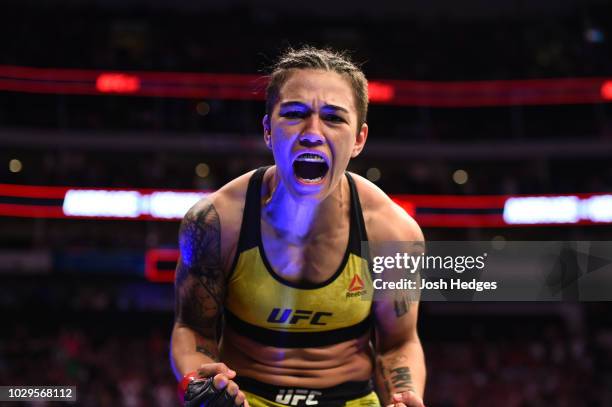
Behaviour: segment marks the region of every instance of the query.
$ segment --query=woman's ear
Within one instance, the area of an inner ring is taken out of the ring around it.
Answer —
[[[270,149],[272,148],[271,133],[270,123],[269,116],[265,115],[262,120],[264,140],[268,148]]]
[[[356,140],[351,156],[351,158],[353,158],[359,155],[363,149],[368,136],[368,125],[365,123],[363,123],[359,132],[357,133]]]

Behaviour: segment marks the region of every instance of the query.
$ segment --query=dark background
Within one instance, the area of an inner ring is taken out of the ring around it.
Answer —
[[[612,77],[612,5],[605,1],[493,1],[338,2],[222,1],[31,1],[4,1],[0,14],[0,64],[52,68],[263,74],[279,51],[290,45],[313,44],[350,50],[370,79],[456,81],[590,77]],[[53,260],[45,273],[26,274],[17,268],[0,267],[0,309],[4,319],[0,337],[0,384],[77,384],[80,406],[176,406],[175,387],[168,356],[173,303],[172,285],[146,282],[142,272],[142,253],[149,247],[176,247],[177,222],[147,222],[18,218],[4,217],[0,219],[0,252],[31,253],[32,260],[50,254]],[[0,92],[0,183],[97,187],[214,189],[256,166],[272,163],[267,151],[244,148],[244,141],[260,140],[264,102]],[[612,144],[612,113],[610,103],[565,105],[447,108],[371,105],[369,115],[370,137],[365,152],[349,168],[362,175],[375,166],[382,175],[376,183],[388,193],[472,195],[610,192],[612,188],[611,160],[596,147]],[[425,401],[428,406],[612,406],[612,327],[608,303],[516,303],[510,304],[424,303],[419,325],[429,368]],[[610,240],[611,225],[489,229],[425,228],[428,240]],[[567,142],[590,147],[573,154],[550,154]],[[156,140],[193,140],[191,147],[164,149]],[[491,154],[483,157],[453,147],[491,145]],[[451,177],[458,168],[468,171],[469,181],[459,186]],[[194,170],[198,163],[207,163],[211,173],[202,179]],[[508,155],[503,148],[519,143],[523,153]],[[18,158],[24,168],[14,174],[7,163]],[[234,147],[222,150],[209,147],[221,139]],[[430,153],[441,146],[455,153],[438,157]],[[376,153],[390,146],[398,148],[393,156]],[[93,148],[86,142],[95,136],[103,140]],[[60,261],[79,253],[80,263]]]

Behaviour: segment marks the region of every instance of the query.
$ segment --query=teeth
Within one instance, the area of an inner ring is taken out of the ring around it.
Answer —
[[[304,153],[306,154],[302,154],[296,158],[296,161],[317,162],[325,162],[325,160],[320,156],[315,154],[309,153]]]
[[[300,179],[306,183],[316,183],[322,180],[323,177],[319,177],[312,179],[305,179],[300,177]]]

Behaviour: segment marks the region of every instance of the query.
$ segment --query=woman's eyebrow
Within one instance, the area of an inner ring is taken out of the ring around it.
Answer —
[[[328,104],[327,104],[323,106],[321,110],[327,110],[340,111],[344,112],[348,114],[349,113],[348,109],[345,108],[340,106]]]
[[[283,109],[291,108],[293,107],[311,110],[309,105],[305,103],[297,101],[288,101],[280,103],[280,108]],[[323,111],[334,111],[332,112],[340,111],[349,114],[349,110],[343,107],[335,105],[330,104],[326,104],[320,109]]]
[[[298,101],[288,101],[280,104],[280,108],[289,108],[294,107],[305,108],[309,108],[306,104]]]

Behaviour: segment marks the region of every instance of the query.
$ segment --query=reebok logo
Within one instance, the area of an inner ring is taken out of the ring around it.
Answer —
[[[366,292],[363,281],[362,280],[357,273],[356,273],[350,283],[346,293],[346,298],[360,296],[366,293]]]

